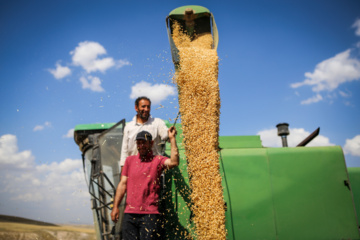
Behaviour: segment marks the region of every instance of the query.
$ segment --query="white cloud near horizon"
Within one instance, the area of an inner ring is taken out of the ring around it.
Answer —
[[[74,136],[74,128],[73,128],[69,130],[68,130],[67,134],[63,135],[63,138],[73,138]]]
[[[296,88],[307,85],[312,87],[312,91],[316,93],[323,91],[327,91],[331,92],[343,83],[358,80],[360,79],[360,63],[359,59],[353,58],[350,56],[351,52],[351,48],[345,51],[338,54],[331,58],[325,60],[316,65],[315,69],[313,73],[307,72],[305,74],[306,79],[302,82],[299,82],[291,84],[291,88]]]
[[[345,154],[349,154],[353,156],[360,156],[360,135],[356,135],[354,138],[350,139],[346,139],[346,141],[344,146],[344,150]]]
[[[23,151],[19,151],[17,143],[17,136],[8,134],[0,137],[0,213],[8,215],[17,216],[56,223],[66,223],[77,222],[91,224],[92,220],[90,206],[90,200],[82,168],[82,160],[78,159],[66,159],[60,162],[37,164],[30,150]]]
[[[91,91],[98,92],[102,92],[106,91],[102,88],[100,78],[93,76],[89,75],[86,77],[82,77],[79,79],[82,84],[82,88],[85,89],[90,89]]]
[[[151,85],[150,83],[143,81],[142,81],[132,86],[131,90],[130,99],[136,99],[137,97],[144,96],[149,97],[153,105],[155,105],[159,104],[169,96],[175,95],[176,93],[176,89],[175,87],[164,84],[157,84]]]
[[[46,128],[47,128],[51,127],[51,123],[47,121],[42,125],[36,125],[33,130],[34,132],[39,131],[41,131],[45,129]]]
[[[100,44],[98,42],[94,42],[84,41],[85,42],[80,42],[78,46],[72,51],[70,53],[72,57],[73,64],[76,66],[80,66],[84,69],[89,73],[99,71],[104,73],[107,70],[115,65],[115,60],[111,57],[98,58],[98,57],[107,53],[106,49]]]
[[[282,147],[282,143],[281,139],[277,134],[277,128],[274,128],[270,129],[266,129],[258,132],[257,135],[260,135],[261,140],[264,147]],[[288,145],[290,147],[295,147],[307,137],[312,133],[310,132],[309,132],[302,128],[289,128],[290,133],[287,137]],[[336,144],[334,144],[330,142],[329,138],[326,137],[322,135],[319,135],[315,138],[309,143],[305,146],[332,146]]]
[[[54,69],[49,69],[48,71],[57,79],[61,79],[71,74],[71,71],[69,67],[65,66],[61,66],[61,64],[60,63],[56,63],[56,68]]]

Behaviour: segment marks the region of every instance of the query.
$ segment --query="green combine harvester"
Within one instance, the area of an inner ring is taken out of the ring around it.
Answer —
[[[351,240],[360,239],[358,216],[360,216],[360,168],[347,168],[341,146],[317,147],[304,147],[319,133],[319,129],[302,142],[296,147],[287,147],[288,124],[278,124],[278,135],[282,138],[283,148],[269,148],[263,147],[259,136],[220,136],[219,143],[220,162],[226,212],[227,239],[238,240],[326,240],[330,239]],[[88,185],[95,226],[98,240],[111,240],[120,239],[121,223],[114,224],[110,217],[115,191],[120,179],[119,162],[124,128],[126,123],[124,119],[117,123],[76,125],[74,133],[74,138],[82,153],[86,181]],[[181,159],[179,167],[166,171],[162,180],[162,190],[160,207],[163,214],[161,239],[186,239],[185,236],[191,236],[196,239],[191,209],[190,189],[182,136],[181,124],[177,122],[176,127],[178,131],[177,140]],[[178,51],[171,38],[173,21],[179,21],[186,32],[192,36],[195,33],[212,32],[215,50],[218,43],[218,35],[214,18],[208,9],[198,6],[185,6],[172,10],[166,20],[173,60],[177,69],[179,61]],[[163,155],[170,154],[170,144],[165,144]],[[165,121],[169,128],[172,124]]]
[[[346,168],[343,152],[340,146],[320,147],[266,148],[262,146],[260,136],[221,136],[219,141],[220,153],[221,173],[223,177],[224,197],[226,204],[226,225],[228,232],[228,239],[308,240],[333,239],[360,239],[358,221],[356,216],[360,214],[360,168]],[[125,119],[116,124],[85,124],[76,126],[74,137],[82,152],[85,173],[91,197],[93,216],[98,240],[118,239],[120,226],[115,226],[110,217],[112,202],[119,179],[119,162]],[[163,182],[163,191],[161,203],[165,220],[164,239],[181,239],[185,232],[193,234],[190,205],[190,188],[188,183],[187,166],[184,156],[184,148],[181,143],[181,124],[176,124],[181,161],[179,167],[166,172]],[[166,145],[165,153],[170,154],[170,146]],[[168,127],[173,125],[166,121]]]

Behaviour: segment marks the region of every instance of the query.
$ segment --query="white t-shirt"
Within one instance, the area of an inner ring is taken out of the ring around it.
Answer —
[[[127,124],[124,129],[124,133],[120,161],[120,167],[124,166],[126,158],[129,156],[138,154],[136,143],[136,136],[139,132],[144,131],[148,131],[152,136],[154,143],[152,149],[154,155],[160,155],[161,151],[161,147],[160,143],[168,139],[168,129],[164,121],[158,118],[153,118],[149,115],[148,121],[143,124],[136,122],[136,115],[132,120],[132,121]]]

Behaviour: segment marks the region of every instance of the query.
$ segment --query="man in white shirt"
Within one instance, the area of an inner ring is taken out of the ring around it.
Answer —
[[[161,142],[162,142],[168,139],[168,129],[164,121],[158,118],[154,118],[150,115],[151,103],[150,99],[146,97],[142,96],[137,98],[135,102],[135,108],[137,115],[125,126],[124,130],[124,134],[121,152],[120,165],[121,169],[124,166],[126,158],[129,156],[136,155],[138,152],[135,139],[138,133],[142,131],[148,131],[152,135],[154,143],[152,149],[154,155],[161,155]]]

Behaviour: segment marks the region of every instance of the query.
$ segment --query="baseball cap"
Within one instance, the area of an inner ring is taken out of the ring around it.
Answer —
[[[136,140],[141,140],[152,141],[152,136],[149,132],[145,131],[142,131],[138,133],[136,137]]]

